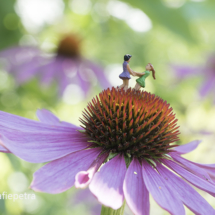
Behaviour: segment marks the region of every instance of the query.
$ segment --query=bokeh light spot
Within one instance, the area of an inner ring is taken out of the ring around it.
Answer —
[[[83,90],[77,85],[71,84],[67,86],[64,92],[63,96],[63,100],[65,103],[73,105],[78,103],[82,101],[84,98],[84,94]]]

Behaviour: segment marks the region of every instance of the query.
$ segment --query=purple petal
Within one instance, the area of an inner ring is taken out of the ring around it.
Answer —
[[[173,173],[169,171],[169,170],[159,163],[157,163],[157,166],[156,166],[160,174],[164,177],[168,184],[170,189],[175,190],[178,194],[183,203],[192,211],[196,214],[203,214],[201,215],[208,214],[215,214],[215,210],[208,204],[206,200],[189,185],[183,180],[177,176]]]
[[[191,163],[203,169],[208,172],[211,177],[214,181],[215,183],[215,164],[204,164],[192,162]]]
[[[199,67],[182,66],[177,65],[173,65],[172,67],[175,72],[177,77],[182,79],[188,77],[192,75],[197,75],[201,72],[200,71]]]
[[[69,133],[51,132],[53,133],[31,132],[27,132],[13,131],[9,132],[1,129],[2,141],[7,148],[13,153],[17,156],[29,162],[33,162],[38,163],[50,161],[59,158],[76,151],[86,148],[90,145],[85,137],[81,133],[76,131],[72,131]]]
[[[109,161],[103,166],[99,172],[97,172],[93,178],[92,182],[90,183],[89,187],[91,191],[97,198],[99,202],[108,207],[110,207],[116,210],[122,206],[124,200],[123,189],[123,183],[125,176],[126,170],[126,166],[125,161],[123,156],[119,155]]]
[[[182,165],[187,169],[198,176],[199,177],[203,178],[202,179],[210,182],[213,183],[213,182],[208,173],[203,169],[199,167],[193,163],[183,158],[176,153],[170,153],[171,157],[176,161]]]
[[[82,128],[74,125],[73,124],[61,121],[51,112],[50,111],[45,109],[40,109],[42,110],[37,110],[37,116],[38,118],[41,122],[54,125],[65,126],[73,128],[80,130],[84,130]]]
[[[186,144],[182,145],[179,146],[174,148],[174,150],[180,154],[185,154],[190,152],[196,149],[201,142],[201,140],[195,140]]]
[[[170,189],[169,188],[166,182],[163,177],[158,174],[145,160],[142,164],[143,165],[142,172],[144,181],[147,188],[157,203],[171,214],[177,215],[181,215],[185,214],[185,211],[182,203],[181,200],[179,200],[177,195]]]
[[[48,125],[40,122],[28,119],[18,116],[1,111],[0,112],[0,128],[8,129],[9,131],[13,129],[16,130],[22,131],[43,132],[66,132],[70,133],[74,131],[74,129],[69,126],[65,125],[65,126],[52,125]]]
[[[39,68],[39,72],[38,74],[41,84],[44,86],[49,86],[53,81],[55,77],[55,73],[56,69],[60,68],[59,67],[58,62],[56,59],[57,58],[54,58],[50,60],[43,65],[42,64]],[[59,69],[58,71],[60,71]]]
[[[45,109],[43,109],[39,110],[41,109],[37,110],[37,116],[40,121],[45,123],[52,124],[59,124],[60,122],[60,120],[51,112]]]
[[[0,57],[5,58],[9,61],[12,66],[16,66],[26,62],[32,59],[32,57],[36,56],[40,54],[40,50],[34,47],[26,46],[24,47],[14,47],[7,49],[4,50],[0,52]]]
[[[215,80],[215,76],[211,76],[213,77],[208,77],[210,78],[206,80],[203,84],[200,90],[200,94],[202,97],[206,96],[210,91],[211,93],[214,92]]]
[[[170,160],[162,159],[162,162],[168,167],[174,171],[188,181],[192,184],[200,189],[205,191],[214,196],[215,194],[215,185],[193,174],[187,170],[185,169],[175,162]]]
[[[11,153],[9,150],[4,147],[2,142],[0,140],[0,152],[9,153]]]
[[[142,177],[142,168],[138,160],[134,158],[129,167],[126,173],[125,180],[123,185],[123,189],[126,200],[126,201],[132,212],[136,215],[149,215],[150,208],[149,199],[149,194],[148,190],[147,190]]]
[[[91,165],[87,171],[83,171],[83,170],[76,175],[75,180],[75,187],[78,188],[82,188],[82,189],[87,187],[90,183],[91,182],[94,175],[98,170],[101,166],[104,161],[106,160],[109,155],[109,152],[105,152],[98,156],[96,160],[94,160],[94,161]]]
[[[83,60],[85,61],[83,61],[86,67],[92,69],[95,73],[96,77],[97,77],[100,84],[103,88],[106,88],[111,87],[110,83],[105,75],[103,68],[101,68],[101,67],[86,59]]]
[[[70,154],[64,157],[54,161],[50,162],[34,173],[34,177],[32,182],[31,184],[31,188],[36,191],[51,193],[53,193],[51,194],[63,192],[73,186],[75,181],[75,175],[79,172],[83,170],[87,170],[96,157],[101,153],[101,149],[99,148],[95,148],[87,150],[82,150],[78,152]]]
[[[27,60],[29,61],[23,63],[15,68],[14,69],[13,74],[16,80],[16,84],[20,84],[24,83],[29,80],[35,77],[39,70],[38,68],[43,58],[39,56],[36,56],[31,59]]]

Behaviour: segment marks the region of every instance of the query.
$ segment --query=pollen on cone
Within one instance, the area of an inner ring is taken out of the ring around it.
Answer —
[[[109,88],[100,93],[98,97],[92,99],[83,113],[83,116],[80,120],[87,136],[89,136],[96,146],[102,147],[106,150],[109,150],[114,153],[121,153],[127,156],[142,158],[161,158],[171,150],[171,148],[177,146],[170,144],[178,140],[178,135],[179,133],[177,125],[177,120],[175,117],[169,104],[157,96],[148,92],[136,91],[130,89],[126,91],[113,88],[109,90]]]

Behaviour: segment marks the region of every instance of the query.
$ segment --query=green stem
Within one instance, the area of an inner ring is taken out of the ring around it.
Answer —
[[[103,204],[102,207],[101,214],[99,215],[123,215],[124,213],[125,203],[127,202],[124,201],[122,206],[120,206],[122,207],[116,210],[112,209],[113,208],[105,207]]]

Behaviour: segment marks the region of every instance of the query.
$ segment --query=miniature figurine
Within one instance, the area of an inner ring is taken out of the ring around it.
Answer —
[[[123,71],[119,76],[119,78],[123,80],[123,83],[120,87],[119,85],[119,89],[124,88],[125,92],[128,89],[129,85],[129,79],[131,79],[130,75],[134,76],[138,76],[140,77],[144,75],[144,73],[138,73],[132,70],[129,65],[128,63],[129,63],[132,56],[133,55],[126,54],[125,56],[124,54],[123,70]]]
[[[135,81],[137,82],[134,88],[137,92],[141,87],[145,88],[145,79],[150,75],[150,71],[152,71],[152,75],[154,79],[156,79],[155,75],[155,71],[153,65],[150,63],[148,63],[145,68],[146,68],[146,71],[144,73],[140,73],[143,74],[143,75]]]

